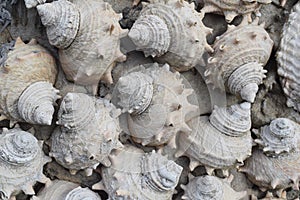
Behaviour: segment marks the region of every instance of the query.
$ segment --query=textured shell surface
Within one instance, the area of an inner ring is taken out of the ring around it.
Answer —
[[[36,5],[42,4],[46,2],[46,0],[24,0],[26,8],[29,8],[27,9],[32,8],[38,6]]]
[[[182,131],[188,134],[191,130],[186,123],[190,119],[197,115],[196,114],[197,106],[190,104],[187,98],[189,95],[193,94],[193,90],[185,88],[181,75],[177,72],[171,72],[167,63],[161,67],[156,63],[152,64],[140,65],[135,72],[131,72],[121,77],[117,83],[113,95],[112,101],[116,106],[121,106],[123,110],[128,110],[127,118],[128,126],[130,134],[136,142],[146,145],[155,146],[170,142],[172,142],[178,132]],[[140,79],[136,80],[138,76]]]
[[[208,62],[205,73],[206,78],[206,82],[212,84],[214,88],[225,89],[234,94],[241,96],[241,98],[249,102],[254,102],[255,97],[258,90],[258,85],[262,83],[262,80],[265,76],[266,70],[263,70],[263,67],[267,62],[271,54],[273,43],[268,34],[262,25],[258,25],[258,17],[256,20],[250,24],[246,24],[244,21],[238,26],[229,25],[227,31],[222,35],[217,38],[213,45],[214,52],[208,60]]]
[[[153,57],[160,63],[167,63],[172,67],[179,71],[186,71],[198,64],[202,62],[202,56],[205,51],[212,51],[206,40],[206,35],[212,31],[203,25],[202,20],[203,16],[199,13],[195,11],[193,3],[189,4],[188,2],[180,0],[169,0],[171,1],[149,3],[143,9],[139,17],[131,29],[128,35],[137,47],[137,49],[143,51],[146,57],[151,55]]]
[[[101,163],[109,167],[111,163],[108,156],[113,149],[119,148],[122,146],[118,139],[119,134],[121,131],[119,126],[118,117],[121,112],[117,109],[106,99],[98,99],[82,93],[68,93],[63,100],[58,115],[58,123],[61,127],[56,128],[52,136],[52,142],[50,155],[55,158],[58,163],[69,169],[72,174],[76,173],[79,170],[84,169],[87,175],[91,175],[94,168],[96,168]]]
[[[45,124],[50,125],[52,120],[52,116],[54,112],[53,106],[59,97],[58,92],[53,86],[57,73],[55,61],[49,52],[41,46],[37,44],[35,40],[31,40],[27,45],[19,38],[17,38],[13,51],[9,51],[7,59],[4,66],[0,69],[0,113],[4,114],[9,119],[16,121],[24,121],[35,124]]]
[[[43,173],[43,165],[51,161],[49,157],[45,156],[42,150],[42,142],[39,142],[33,135],[18,128],[14,128],[9,130],[5,128],[0,136],[0,198],[6,200],[22,191],[26,194],[35,194],[35,193],[32,187],[37,181],[43,183],[47,183],[48,179]]]
[[[112,166],[108,168],[103,168],[101,172],[102,176],[102,182],[93,186],[93,189],[104,189],[109,195],[110,200],[111,199],[146,200],[161,199],[171,200],[176,186],[178,183],[182,168],[173,161],[167,159],[157,152],[145,153],[141,150],[131,146],[125,146],[124,150],[115,151],[112,156]],[[128,165],[123,165],[125,161]]]
[[[83,188],[76,184],[71,182],[59,180],[55,180],[49,184],[36,196],[32,197],[32,199],[30,200],[101,200],[101,197],[96,193],[87,188]]]
[[[281,77],[281,82],[284,92],[287,97],[287,106],[292,107],[300,113],[300,79],[299,81],[300,73],[300,57],[299,53],[300,45],[300,37],[298,33],[300,29],[300,26],[298,22],[300,19],[300,3],[298,2],[294,7],[290,15],[288,22],[284,26],[279,50],[277,54],[277,60],[279,65],[278,69],[278,73]]]
[[[61,0],[37,6],[42,22],[47,28],[47,34],[50,42],[60,48],[59,53],[61,64],[68,80],[74,81],[75,83],[83,85],[97,85],[100,79],[109,83],[112,83],[111,71],[116,61],[122,61],[126,60],[126,56],[121,53],[120,48],[120,38],[125,35],[127,31],[122,30],[118,22],[121,18],[121,14],[116,14],[108,3],[102,1],[88,0],[73,0],[72,3],[65,0]]]
[[[190,169],[192,170],[199,165],[204,165],[208,174],[212,173],[214,169],[221,169],[225,171],[229,168],[235,166],[242,165],[244,160],[251,155],[252,141],[250,129],[251,125],[250,110],[250,103],[234,104],[233,106],[227,108],[225,107],[215,108],[209,118],[206,115],[199,118],[194,118],[188,123],[193,130],[191,135],[183,134],[179,134],[177,141],[179,148],[176,154],[177,157],[183,154],[190,158]]]

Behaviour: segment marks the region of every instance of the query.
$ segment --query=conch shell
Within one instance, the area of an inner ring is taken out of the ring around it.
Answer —
[[[262,83],[262,79],[266,77],[264,73],[268,72],[262,68],[267,62],[272,51],[273,43],[268,34],[263,27],[263,25],[258,25],[258,18],[251,24],[242,23],[238,26],[229,25],[227,31],[222,35],[217,38],[213,46],[214,52],[208,60],[207,68],[204,75],[206,76],[206,82],[212,84],[215,88],[224,89],[224,86],[230,93],[239,95],[243,99],[249,102],[253,103],[258,89],[258,85]]]
[[[10,51],[4,66],[0,70],[0,113],[4,115],[7,118],[13,121],[24,121],[33,124],[39,124],[50,125],[52,121],[52,116],[54,112],[54,107],[55,101],[59,98],[58,91],[52,86],[55,81],[57,72],[54,58],[51,55],[48,51],[39,45],[33,40],[26,45],[19,37],[15,44],[14,50]]]
[[[126,34],[127,30],[122,30],[117,20],[122,18],[122,14],[116,14],[108,3],[102,1],[90,0],[73,0],[72,3],[65,0],[60,0],[36,6],[43,24],[46,28],[50,44],[59,48],[60,61],[63,69],[68,80],[74,81],[76,84],[87,85],[93,85],[96,89],[99,80],[103,80],[109,83],[112,83],[111,71],[116,61],[120,62],[126,60],[126,56],[122,54],[119,48],[120,44],[119,39]]]
[[[101,197],[96,193],[87,188],[83,188],[78,185],[74,183],[60,180],[55,180],[52,182],[47,184],[46,188],[43,189],[37,196],[33,196],[30,200],[101,200]]]
[[[283,28],[282,37],[279,50],[277,54],[277,60],[279,65],[278,69],[278,73],[281,77],[281,82],[284,92],[287,97],[287,103],[286,101],[288,107],[292,107],[300,113],[300,78],[299,80],[300,74],[300,55],[299,51],[300,47],[300,38],[299,34],[297,34],[300,30],[299,19],[300,21],[300,3],[298,2],[294,7],[289,17],[288,21]]]
[[[135,141],[144,145],[155,146],[167,143],[174,143],[176,134],[181,131],[187,133],[191,132],[191,130],[186,123],[190,119],[196,115],[198,107],[189,103],[187,97],[195,92],[191,89],[187,89],[183,83],[183,79],[179,73],[180,72],[170,72],[168,63],[161,67],[156,63],[137,66],[136,71],[126,74],[120,78],[115,87],[113,94],[112,102],[123,109],[123,112],[128,112],[127,117],[129,132]]]
[[[43,4],[47,1],[45,0],[24,0],[26,8],[29,8],[27,9],[35,7],[40,4]]]
[[[27,194],[31,195],[35,194],[35,193],[32,187],[37,181],[43,183],[50,181],[43,173],[43,166],[52,160],[49,157],[45,156],[42,150],[42,146],[43,142],[38,141],[33,135],[18,128],[11,129],[9,130],[4,128],[2,134],[0,134],[0,199],[7,200],[18,194],[20,191],[24,191],[26,195]]]
[[[112,156],[111,154],[112,166],[108,168],[102,168],[101,173],[103,178],[101,182],[94,185],[92,189],[98,189],[105,190],[108,194],[110,199],[120,199],[149,200],[158,199],[171,200],[176,186],[178,183],[182,168],[173,161],[167,159],[167,158],[156,152],[146,153],[139,149],[131,146],[127,146],[122,150],[116,150]]]
[[[52,142],[50,156],[55,158],[57,162],[66,168],[70,169],[71,174],[75,174],[79,170],[84,169],[87,175],[90,176],[93,170],[101,163],[109,167],[111,163],[108,156],[113,149],[120,148],[122,145],[118,139],[119,134],[121,131],[119,126],[118,117],[121,112],[114,107],[107,99],[97,99],[82,93],[68,93],[63,99],[58,114],[58,120],[57,124],[62,125],[56,129],[52,135]]]
[[[244,160],[251,155],[252,143],[250,128],[251,128],[250,103],[246,102],[241,104],[236,104],[229,107],[215,107],[209,118],[206,116],[192,119],[189,124],[193,131],[191,135],[183,134],[179,134],[177,141],[179,148],[175,156],[179,157],[184,154],[190,158],[190,169],[192,170],[200,164],[204,165],[208,174],[212,174],[214,169],[219,169],[223,170],[224,174],[227,174],[230,167],[243,165]]]
[[[208,51],[212,51],[212,49],[206,40],[207,34],[211,33],[211,29],[205,27],[202,21],[203,15],[195,11],[193,3],[189,4],[188,2],[181,0],[170,0],[168,1],[155,3],[146,5],[141,12],[139,17],[130,30],[128,35],[137,47],[137,49],[143,51],[146,57],[150,56],[155,57],[155,60],[161,63],[167,63],[172,67],[179,71],[187,71],[202,61],[202,56],[206,50]]]

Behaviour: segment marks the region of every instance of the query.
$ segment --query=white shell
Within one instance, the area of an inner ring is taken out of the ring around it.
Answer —
[[[46,2],[46,0],[24,0],[26,8],[29,8],[27,9],[32,8],[38,6],[36,5],[42,4]]]

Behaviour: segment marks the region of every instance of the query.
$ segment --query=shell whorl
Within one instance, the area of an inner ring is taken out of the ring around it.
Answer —
[[[64,200],[101,200],[100,196],[96,193],[87,188],[84,188],[78,187],[69,192],[67,196],[66,196]]]
[[[237,137],[238,137],[245,134],[246,132],[250,130],[251,126],[251,120],[250,111],[251,107],[250,103],[246,102],[245,102],[241,104],[236,104],[229,107],[215,108],[209,118],[210,123],[217,129],[222,133],[230,136]]]
[[[47,1],[45,0],[24,0],[26,8],[29,8],[27,9],[35,7],[40,4],[43,4]]]
[[[59,94],[58,96],[59,91],[53,87],[51,83],[45,82],[37,82],[32,84],[27,88],[23,92],[20,97],[18,101],[18,108],[19,114],[26,122],[34,124],[42,124],[51,125],[53,113],[54,113],[54,109],[53,105],[55,104],[56,100],[60,98]]]
[[[60,1],[55,1],[51,3],[46,3],[42,5],[37,5],[37,9],[42,21],[43,25],[47,27],[46,29],[50,44],[55,46],[59,48],[66,48],[71,45],[75,38],[79,29],[80,15],[79,11],[74,4],[66,0],[58,0]]]

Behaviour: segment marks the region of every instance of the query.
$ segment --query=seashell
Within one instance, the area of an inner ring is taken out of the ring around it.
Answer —
[[[32,187],[37,181],[45,184],[48,180],[43,174],[43,165],[44,165],[52,160],[49,157],[45,156],[42,150],[43,143],[39,141],[32,135],[28,132],[23,131],[18,128],[11,129],[9,130],[4,128],[2,134],[0,134],[0,195],[1,199],[7,200],[18,194],[22,190],[27,194],[31,195],[35,193]]]
[[[231,93],[239,95],[243,99],[249,102],[253,103],[258,89],[258,85],[262,83],[262,79],[266,77],[264,73],[268,72],[262,68],[267,62],[272,51],[273,43],[268,34],[262,26],[263,25],[258,25],[258,18],[251,24],[247,24],[243,23],[236,27],[229,25],[228,30],[216,40],[213,46],[214,52],[208,60],[207,68],[204,75],[206,76],[206,82],[212,84],[214,88],[222,89],[225,87]]]
[[[297,33],[300,31],[300,26],[298,22],[300,19],[300,3],[298,3],[294,6],[293,10],[289,16],[289,20],[284,26],[279,50],[277,54],[277,60],[279,65],[278,69],[278,73],[281,77],[281,84],[283,88],[284,93],[287,97],[287,101],[286,103],[288,107],[292,107],[300,113],[300,79],[299,81],[300,73],[300,69],[299,65],[300,61],[299,51],[300,45],[300,37]]]
[[[58,91],[52,85],[55,81],[57,72],[54,58],[51,55],[48,51],[39,45],[33,40],[27,44],[24,44],[20,38],[18,38],[12,51],[9,51],[7,59],[4,66],[0,70],[0,113],[2,114],[12,121],[23,121],[34,124],[41,124],[50,125],[52,120],[52,116],[54,112],[54,107],[55,101],[59,98]]]
[[[229,200],[227,199],[235,200],[239,200],[244,197],[245,197],[247,192],[237,192],[231,188],[230,183],[232,180],[233,176],[226,179],[221,179],[214,176],[204,175],[206,176],[194,177],[190,179],[188,184],[186,185],[181,185],[181,186],[184,190],[184,194],[181,199],[188,200]]]
[[[59,180],[54,180],[54,181],[47,185],[37,196],[33,196],[30,200],[101,200],[101,197],[96,193],[87,188],[82,188],[78,185],[71,182]]]
[[[104,189],[108,194],[110,199],[122,199],[149,200],[158,199],[171,200],[180,176],[182,169],[182,167],[158,153],[154,152],[149,153],[145,153],[140,149],[130,146],[125,146],[124,150],[116,150],[112,156],[111,154],[112,166],[108,168],[102,168],[101,173],[103,178],[101,182],[94,185],[92,189]],[[126,161],[127,165],[123,165]]]
[[[127,121],[130,134],[136,142],[140,143],[143,145],[155,146],[173,142],[177,133],[181,131],[187,133],[191,131],[186,122],[190,119],[196,116],[198,107],[189,103],[187,99],[189,95],[193,94],[193,90],[185,88],[181,75],[177,72],[173,73],[169,69],[168,63],[161,67],[156,63],[152,64],[140,65],[136,71],[123,75],[119,80],[116,85],[113,93],[112,102],[123,109],[123,112],[127,112]]]
[[[195,11],[193,2],[190,4],[181,0],[169,0],[146,5],[141,12],[139,17],[134,24],[128,35],[139,50],[143,51],[146,57],[150,56],[155,57],[155,60],[163,64],[167,63],[172,67],[179,71],[186,71],[198,64],[202,62],[202,56],[205,51],[212,51],[212,49],[206,40],[206,35],[211,33],[211,29],[205,27],[202,21],[203,15]]]
[[[204,116],[193,119],[188,123],[193,130],[192,134],[189,135],[185,134],[179,134],[177,141],[179,148],[175,156],[179,157],[184,154],[190,158],[190,169],[192,170],[200,164],[204,165],[208,174],[212,173],[214,169],[221,169],[227,174],[227,170],[231,167],[242,165],[244,160],[251,155],[252,143],[250,128],[251,128],[250,103],[245,102],[241,104],[236,104],[229,107],[220,107],[222,108],[215,107],[210,117]]]
[[[26,8],[29,8],[27,9],[32,8],[37,6],[37,5],[46,3],[46,0],[24,0]]]
[[[77,93],[68,93],[63,99],[58,114],[58,123],[62,127],[57,128],[52,135],[52,142],[50,156],[54,157],[59,164],[70,170],[71,174],[75,174],[79,170],[84,169],[87,175],[90,176],[93,170],[101,163],[109,167],[111,163],[108,156],[113,149],[120,148],[122,145],[118,139],[119,134],[121,131],[119,127],[118,117],[120,113],[108,100],[91,97],[85,94]]]
[[[118,20],[122,18],[121,14],[116,14],[108,3],[102,1],[90,0],[73,0],[72,3],[65,0],[61,0],[37,6],[37,9],[43,24],[46,26],[49,43],[59,48],[60,61],[63,69],[68,80],[74,81],[76,84],[87,85],[92,85],[96,88],[100,79],[112,84],[111,71],[116,61],[119,62],[126,60],[126,56],[122,54],[119,48],[120,44],[119,40],[127,31],[121,29]]]

